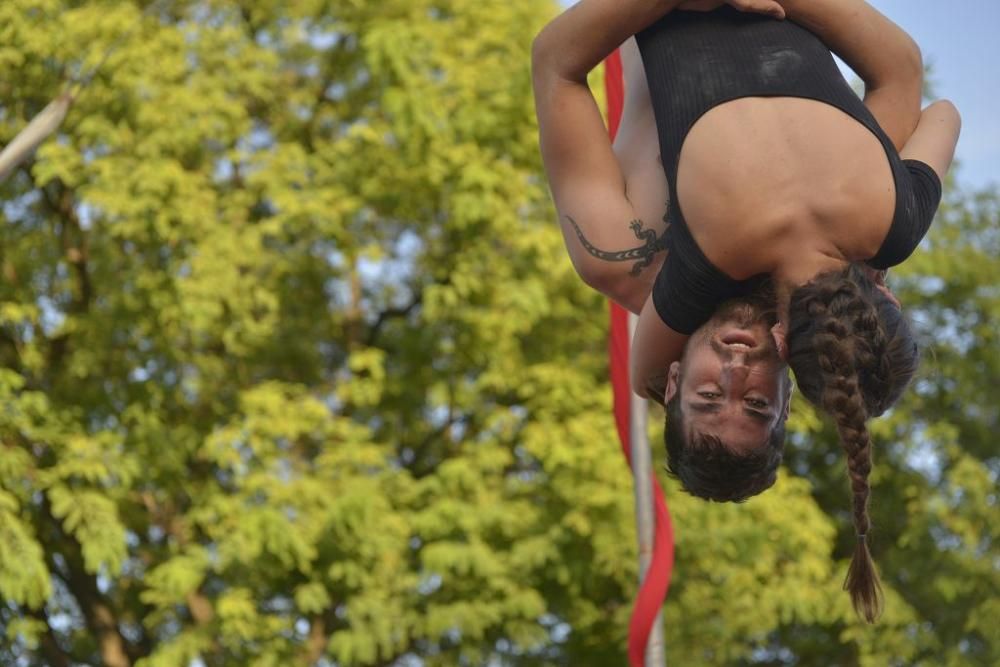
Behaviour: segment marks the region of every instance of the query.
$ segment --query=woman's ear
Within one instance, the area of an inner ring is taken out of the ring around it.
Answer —
[[[679,388],[679,362],[676,361],[670,364],[664,396],[664,403],[670,402],[677,393]]]
[[[787,363],[788,359],[788,351],[785,326],[782,322],[780,322],[771,327],[770,331],[772,336],[779,356],[781,360]]]

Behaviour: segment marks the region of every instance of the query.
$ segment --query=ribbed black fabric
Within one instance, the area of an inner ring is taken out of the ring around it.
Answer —
[[[928,165],[920,161],[908,159],[901,161],[905,171],[904,187],[900,187],[900,179],[897,178],[897,206],[891,227],[877,254],[865,262],[876,269],[883,270],[898,265],[907,259],[917,247],[929,229],[942,197],[942,184],[936,172]]]
[[[879,139],[886,151],[896,187],[897,205],[891,229],[871,265],[885,269],[908,258],[927,230],[940,199],[940,185],[931,169],[918,161],[902,161],[888,137],[841,74],[828,48],[814,34],[790,21],[779,21],[726,6],[712,12],[674,11],[636,36],[647,76],[658,131],[662,160],[670,192],[667,239],[669,255],[653,287],[653,303],[664,322],[678,333],[691,334],[708,319],[722,301],[743,295],[755,287],[763,275],[744,281],[734,281],[709,262],[695,242],[681,214],[675,185],[681,147],[691,127],[704,113],[724,102],[748,96],[782,96],[808,98],[828,103],[855,118]],[[917,192],[911,186],[911,176],[918,177]]]

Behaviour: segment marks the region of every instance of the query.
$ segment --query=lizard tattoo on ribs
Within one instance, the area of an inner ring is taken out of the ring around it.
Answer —
[[[564,216],[572,226],[579,240],[588,253],[597,258],[605,261],[618,262],[637,261],[630,270],[629,275],[635,277],[651,264],[655,255],[659,252],[666,249],[666,231],[658,237],[656,231],[652,229],[645,229],[641,220],[637,219],[630,221],[629,226],[637,238],[643,242],[642,246],[619,251],[607,251],[596,247],[586,238],[581,228],[571,216]]]

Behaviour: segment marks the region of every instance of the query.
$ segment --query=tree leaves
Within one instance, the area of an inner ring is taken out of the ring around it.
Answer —
[[[0,597],[34,609],[40,608],[52,593],[52,585],[49,573],[44,565],[44,556],[42,547],[34,537],[29,527],[18,517],[19,503],[12,495],[0,490]],[[10,632],[18,634],[25,633],[26,638],[32,637],[37,630],[30,626],[18,628],[11,627]],[[14,641],[15,635],[8,638]]]
[[[66,663],[176,665],[404,664],[620,665],[637,574],[631,482],[611,422],[605,341],[606,305],[571,270],[541,177],[528,74],[530,38],[557,7],[536,1],[180,2],[143,19],[132,4],[12,0],[0,6],[0,59],[9,74],[0,86],[0,141],[7,141],[77,71],[134,27],[73,108],[58,136],[4,186],[0,217],[0,527],[0,663],[36,665]],[[843,461],[830,426],[798,401],[790,424],[789,468],[772,491],[740,507],[704,504],[665,484],[677,531],[677,567],[665,613],[668,657],[676,664],[990,664],[998,649],[987,625],[997,597],[996,550],[995,343],[996,194],[953,193],[925,249],[899,272],[896,285],[930,348],[920,380],[903,405],[876,426],[875,552],[888,588],[888,613],[874,631],[857,625],[841,586],[850,543]]]

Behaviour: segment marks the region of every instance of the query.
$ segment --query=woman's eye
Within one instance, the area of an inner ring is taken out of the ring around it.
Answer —
[[[752,407],[759,409],[763,409],[767,407],[767,402],[761,399],[748,399],[747,403]]]
[[[720,397],[719,393],[708,391],[702,391],[704,392],[699,392],[699,396],[705,399],[710,400],[716,399]]]

